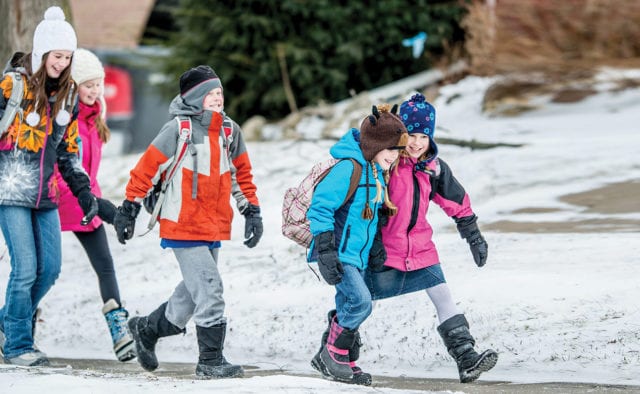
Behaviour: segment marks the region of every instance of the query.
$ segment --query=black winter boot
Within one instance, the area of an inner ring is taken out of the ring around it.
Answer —
[[[371,374],[365,372],[355,363],[359,358],[359,349],[362,345],[361,337],[359,331],[356,330],[355,334],[355,340],[353,346],[349,350],[349,358],[350,364],[353,374],[352,383],[359,385],[369,386],[372,382],[372,378]]]
[[[242,367],[238,365],[232,365],[226,360],[223,354],[223,347],[226,334],[226,322],[212,327],[204,327],[196,326],[197,336],[200,355],[196,369],[196,375],[204,379],[219,378],[230,378],[241,377],[245,374]]]
[[[149,315],[141,317],[137,316],[129,319],[128,324],[129,330],[134,340],[138,361],[143,368],[148,371],[153,371],[158,368],[158,361],[155,352],[155,346],[159,338],[187,332],[185,329],[181,329],[170,322],[166,319],[165,314],[167,303],[165,302]]]
[[[468,383],[477,379],[481,373],[489,370],[496,365],[498,358],[498,353],[491,349],[486,350],[479,355],[474,349],[475,341],[469,331],[469,325],[464,315],[460,314],[448,319],[438,327],[438,331],[442,338],[449,353],[456,361],[458,368],[460,381],[463,383]]]
[[[362,345],[360,335],[358,331],[355,331],[355,340],[353,345],[349,350],[349,363],[352,370],[353,376],[352,380],[349,383],[368,386],[372,384],[372,376],[368,373],[364,372],[361,368],[357,366],[355,362],[359,359],[359,349]],[[322,335],[320,348],[314,357],[311,362],[312,367],[325,376],[323,377],[331,378],[326,368],[322,362],[320,356],[323,350],[326,345],[330,330],[332,321],[336,315],[336,310],[332,310],[328,312],[328,326]]]
[[[326,342],[317,356],[312,361],[312,366],[322,373],[323,377],[334,380],[347,383],[352,383],[353,375],[349,360],[349,350],[354,344],[356,331],[347,329],[339,325],[334,315],[330,323],[330,327]],[[322,342],[325,342],[323,338]]]

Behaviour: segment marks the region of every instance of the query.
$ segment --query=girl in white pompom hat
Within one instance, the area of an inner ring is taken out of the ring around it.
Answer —
[[[90,180],[79,159],[79,141],[77,125],[77,88],[71,77],[70,65],[77,43],[76,34],[59,7],[50,7],[46,11],[33,36],[33,48],[30,54],[17,53],[10,59],[0,84],[0,114],[15,111],[15,118],[0,131],[0,226],[10,257],[11,271],[6,288],[5,304],[0,310],[0,345],[5,363],[26,366],[49,366],[48,357],[34,346],[35,315],[39,303],[53,285],[60,272],[61,262],[61,242],[60,223],[57,207],[59,191],[54,171],[56,166],[83,211],[82,223],[89,223],[98,212],[98,203],[91,191]],[[11,94],[14,88],[23,86],[22,97],[14,98]]]

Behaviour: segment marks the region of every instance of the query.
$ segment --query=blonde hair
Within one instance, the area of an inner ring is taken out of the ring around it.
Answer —
[[[384,171],[383,176],[385,180],[386,186],[384,196],[385,197],[384,201],[386,208],[387,206],[389,216],[394,216],[397,214],[398,210],[397,206],[391,201],[389,194],[389,187],[390,171]],[[397,159],[393,166],[397,168],[397,165],[394,165],[398,163]]]
[[[397,212],[397,207],[390,199],[388,191],[388,186],[384,188],[384,194],[383,191],[383,187],[378,177],[378,171],[374,162],[372,161],[370,162],[374,178],[376,185],[376,194],[372,200],[373,203],[384,201],[384,205],[388,208],[390,216],[394,216]],[[368,196],[367,192],[367,201],[364,209],[362,215],[363,218],[369,220],[373,219],[373,212],[369,205]],[[389,171],[383,171],[383,176],[386,185],[388,185],[389,177]],[[394,166],[397,162],[397,159],[394,163]]]
[[[103,143],[107,143],[109,141],[110,137],[110,130],[106,123],[100,115],[99,112],[95,117],[95,125],[100,139]]]

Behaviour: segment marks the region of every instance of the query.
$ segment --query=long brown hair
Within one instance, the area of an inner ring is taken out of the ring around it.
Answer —
[[[35,103],[35,111],[42,117],[46,116],[46,112],[48,100],[46,89],[46,82],[49,78],[46,71],[46,62],[51,52],[47,52],[43,57],[41,65],[39,69],[31,76],[31,53],[25,54],[19,61],[20,65],[25,68],[29,76],[28,83],[28,89],[32,92]],[[71,76],[71,61],[58,78],[58,87],[56,91],[56,99],[53,105],[51,115],[51,119],[55,119],[62,106],[64,100],[70,93],[72,89],[77,93],[77,87]],[[66,105],[71,104],[67,101]]]

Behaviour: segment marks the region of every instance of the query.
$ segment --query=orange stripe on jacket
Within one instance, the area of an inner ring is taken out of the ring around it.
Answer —
[[[245,151],[233,160],[233,164],[236,169],[236,180],[242,192],[249,202],[254,205],[259,206],[258,198],[256,194],[257,188],[253,182],[252,169],[251,163],[247,152]]]

